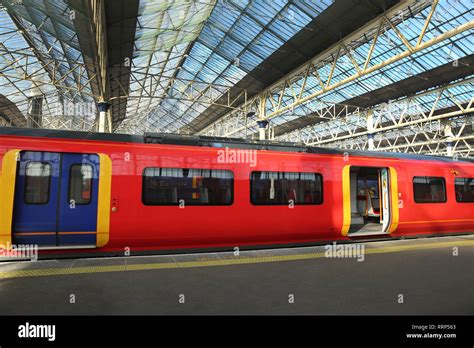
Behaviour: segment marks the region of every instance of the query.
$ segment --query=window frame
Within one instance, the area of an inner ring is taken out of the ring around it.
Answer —
[[[447,194],[447,190],[446,181],[445,177],[441,176],[435,176],[419,175],[417,176],[413,176],[412,180],[413,198],[415,203],[420,204],[443,204],[447,203],[448,199]],[[431,178],[442,179],[443,183],[444,193],[444,200],[442,201],[421,201],[417,200],[415,193],[415,178]]]
[[[25,181],[23,189],[23,203],[29,205],[48,205],[50,201],[51,192],[52,172],[53,168],[50,162],[44,161],[38,161],[30,160],[32,161],[27,161],[25,165]],[[30,176],[27,175],[27,170],[28,166],[32,163],[39,163],[48,165],[50,169],[50,173],[48,177],[48,183],[47,198],[46,202],[42,203],[33,203],[27,202],[26,197],[27,193],[28,179]]]
[[[161,206],[180,207],[179,198],[177,203],[145,203],[145,179],[146,181],[145,171],[148,169],[155,169],[159,168],[166,169],[192,169],[196,170],[223,171],[227,171],[232,174],[231,183],[231,195],[229,203],[217,204],[197,204],[194,202],[186,202],[185,200],[184,206],[204,207],[211,206],[231,206],[234,204],[235,188],[235,174],[233,170],[227,169],[203,168],[194,168],[190,167],[186,168],[180,167],[144,167],[142,171],[141,201],[143,205],[148,206]]]
[[[455,178],[454,179],[454,192],[457,204],[458,203],[465,204],[474,203],[474,199],[473,201],[459,201],[456,192],[456,179],[464,179],[464,180],[468,179],[472,179],[474,183],[474,178],[464,177],[457,177]]]
[[[256,203],[253,201],[252,194],[253,182],[252,177],[253,173],[260,172],[274,172],[278,173],[305,174],[314,174],[320,177],[321,187],[321,198],[320,202],[316,203],[304,203],[306,202],[300,203],[294,202],[294,205],[303,206],[316,206],[324,204],[324,178],[322,173],[312,172],[303,172],[299,171],[297,172],[283,171],[261,170],[250,171],[249,182],[250,180],[250,192],[249,190],[250,196],[250,203],[255,206],[287,206],[291,203],[288,202],[284,203],[271,204],[267,203]]]
[[[68,193],[68,203],[70,203],[71,199],[71,184],[72,176],[71,174],[73,165],[74,166],[87,166],[91,167],[92,171],[92,176],[90,180],[90,194],[89,201],[86,203],[79,203],[75,201],[74,200],[74,205],[87,205],[91,204],[92,200],[93,192],[94,166],[90,163],[74,163],[69,166]]]

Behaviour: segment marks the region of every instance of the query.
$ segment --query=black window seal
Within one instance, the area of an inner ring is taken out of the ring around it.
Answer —
[[[141,201],[143,205],[148,206],[162,206],[179,207],[180,205],[179,201],[176,203],[170,204],[172,203],[147,203],[145,200],[145,171],[148,169],[155,169],[159,168],[170,169],[185,169],[208,170],[215,170],[228,171],[232,173],[231,186],[231,199],[229,203],[221,204],[200,204],[191,202],[189,203],[185,201],[184,204],[186,206],[204,207],[221,206],[232,206],[234,203],[234,194],[235,186],[234,188],[235,178],[234,171],[227,169],[203,168],[194,168],[160,167],[145,167],[142,171],[142,186],[141,190],[142,194]]]
[[[413,194],[414,202],[418,204],[443,204],[447,203],[447,192],[446,181],[445,177],[437,176],[428,176],[424,175],[426,176],[413,176],[412,181]],[[416,199],[415,192],[415,181],[414,183],[415,178],[429,178],[442,179],[443,181],[444,196],[444,200],[442,201],[420,201]]]
[[[255,206],[287,206],[291,202],[270,204],[271,203],[256,203],[253,201],[252,194],[253,185],[252,174],[259,172],[270,172],[298,174],[314,174],[320,177],[321,183],[321,201],[317,203],[300,203],[294,202],[294,205],[305,206],[316,206],[324,204],[324,182],[322,173],[312,172],[290,172],[263,170],[258,171],[252,171],[249,178],[250,184],[250,203]]]
[[[456,201],[458,203],[465,204],[474,203],[474,199],[473,201],[459,201],[457,196],[456,193],[456,179],[464,179],[464,180],[468,179],[472,179],[474,182],[474,178],[464,177],[459,177],[454,179],[454,186]]]
[[[81,205],[86,206],[91,204],[92,200],[93,193],[94,171],[94,167],[95,166],[90,163],[74,163],[69,166],[69,170],[68,191],[68,202],[70,205],[71,199],[71,186],[72,174],[71,176],[72,171],[72,167],[77,165],[81,166],[86,165],[91,167],[92,169],[92,175],[90,187],[90,194],[89,201],[86,203],[78,203],[74,200],[74,205]]]
[[[52,172],[53,168],[50,162],[45,161],[41,161],[27,160],[25,163],[25,181],[23,191],[23,200],[24,204],[31,205],[48,205],[50,201],[51,186],[52,178]],[[27,202],[26,197],[27,189],[26,191],[28,180],[28,176],[26,175],[27,171],[27,168],[30,163],[39,163],[48,165],[50,168],[50,174],[48,177],[48,183],[47,198],[46,202],[42,203],[31,203]]]

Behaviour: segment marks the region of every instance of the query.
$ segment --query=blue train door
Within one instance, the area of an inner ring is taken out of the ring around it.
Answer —
[[[58,206],[57,231],[58,229],[58,245],[96,245],[96,239],[98,195],[99,159],[98,155],[92,154],[67,154],[62,154],[62,174],[60,182]]]
[[[12,231],[14,244],[36,244],[40,246],[96,246],[96,235],[98,195],[99,159],[96,154],[76,154],[26,151],[20,153],[16,184]]]
[[[17,169],[17,176],[16,181],[12,232],[13,242],[17,244],[32,244],[57,246],[57,231],[56,227],[57,223],[58,192],[60,173],[60,153],[20,152],[20,159]]]

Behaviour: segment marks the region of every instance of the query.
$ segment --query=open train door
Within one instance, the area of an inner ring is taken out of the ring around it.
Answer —
[[[388,168],[383,168],[379,170],[380,191],[381,195],[380,204],[380,211],[381,213],[380,222],[382,225],[382,232],[387,233],[389,229],[391,223],[390,190],[390,185],[389,172]]]
[[[343,169],[343,176],[342,180],[343,188],[343,219],[342,234],[346,236],[360,237],[358,236],[389,234],[397,228],[398,222],[398,191],[397,176],[395,168],[346,165]]]
[[[17,159],[15,189],[11,229],[11,237],[13,244],[34,244],[44,248],[87,248],[101,246],[108,241],[108,234],[110,195],[110,160],[106,155],[96,154],[62,153],[52,152],[21,151]],[[102,167],[102,159],[106,159],[104,165],[108,171],[106,176]]]

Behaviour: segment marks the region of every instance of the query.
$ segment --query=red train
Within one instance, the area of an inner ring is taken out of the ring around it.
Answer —
[[[213,249],[270,245],[317,243],[365,238],[395,238],[405,236],[438,235],[474,232],[474,160],[404,154],[334,150],[264,142],[251,143],[236,139],[148,134],[141,136],[11,128],[0,128],[0,135],[0,245],[38,245],[46,253],[123,253],[126,247],[133,252],[156,250],[197,249]]]

